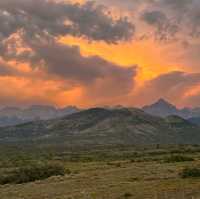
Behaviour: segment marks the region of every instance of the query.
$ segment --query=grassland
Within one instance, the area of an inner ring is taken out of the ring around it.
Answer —
[[[186,178],[182,178],[180,174],[184,169],[193,167],[200,168],[200,147],[196,146],[167,147],[163,148],[157,146],[154,148],[122,148],[100,149],[81,151],[48,151],[34,151],[18,152],[11,150],[6,154],[5,151],[1,154],[0,169],[0,177],[17,168],[21,168],[27,165],[45,163],[57,163],[62,164],[67,172],[64,176],[55,176],[42,180],[20,184],[12,184],[0,185],[0,199],[91,199],[143,199],[196,199],[200,198],[200,177]]]

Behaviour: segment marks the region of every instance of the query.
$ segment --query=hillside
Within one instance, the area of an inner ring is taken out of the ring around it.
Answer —
[[[200,126],[200,117],[193,117],[188,119],[190,123],[191,122],[192,123]]]
[[[94,108],[70,115],[60,119],[56,119],[45,121],[37,121],[11,127],[5,127],[0,129],[0,143],[3,144],[35,144],[43,146],[54,145],[73,147],[80,146],[98,146],[129,145],[152,144],[194,144],[200,142],[200,128],[181,118],[174,116],[164,119],[147,114],[139,109],[129,109],[125,108],[119,109],[112,109],[114,110],[99,108]]]

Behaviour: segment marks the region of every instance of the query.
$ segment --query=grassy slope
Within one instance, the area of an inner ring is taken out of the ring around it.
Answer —
[[[177,118],[172,117],[165,120],[160,118],[148,115],[138,109],[123,109],[109,110],[98,108],[80,112],[67,117],[50,121],[41,122],[34,122],[13,127],[1,128],[0,131],[0,143],[15,143],[35,145],[41,144],[42,145],[63,145],[71,147],[86,146],[126,145],[153,144],[157,143],[166,144],[175,144],[173,143],[189,144],[200,143],[200,127],[191,124],[187,121]]]
[[[112,199],[122,198],[145,199],[156,199],[154,198],[163,199],[169,199],[173,198],[178,199],[183,198],[190,199],[192,195],[195,199],[200,197],[200,179],[181,179],[178,174],[185,167],[193,165],[200,165],[200,152],[188,153],[188,155],[194,157],[196,161],[192,162],[170,163],[163,163],[162,160],[164,157],[169,155],[168,153],[159,155],[160,151],[154,155],[150,152],[149,155],[143,155],[135,159],[136,162],[130,161],[130,158],[125,159],[117,158],[114,160],[105,159],[100,161],[76,162],[64,161],[65,167],[71,169],[72,174],[61,177],[53,177],[46,180],[30,183],[18,185],[8,185],[0,186],[0,199],[23,199],[21,198],[35,199],[82,199],[94,198],[99,199],[105,198]],[[156,161],[152,161],[152,157],[158,160]]]

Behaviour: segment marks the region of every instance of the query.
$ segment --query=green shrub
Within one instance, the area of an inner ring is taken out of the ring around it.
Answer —
[[[108,162],[107,165],[111,166],[120,167],[122,166],[120,162]]]
[[[34,165],[31,165],[17,169],[16,169],[4,176],[1,176],[0,179],[0,184],[18,184],[30,182],[38,180],[42,180],[48,178],[52,176],[62,176],[65,174],[65,170],[63,166],[59,164],[46,164],[44,165],[38,164]]]
[[[123,198],[128,198],[132,197],[132,194],[128,192],[126,192],[123,196],[125,197]]]
[[[183,169],[183,170],[180,174],[181,177],[184,178],[196,178],[200,177],[200,168],[187,168]]]
[[[164,159],[164,162],[169,163],[179,162],[194,161],[194,158],[186,156],[178,155],[173,155]]]

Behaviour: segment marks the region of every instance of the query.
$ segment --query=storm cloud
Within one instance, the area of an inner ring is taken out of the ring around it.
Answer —
[[[82,84],[89,86],[98,82],[104,82],[105,85],[107,80],[112,83],[108,89],[109,90],[115,87],[115,86],[118,81],[118,94],[121,93],[127,94],[134,86],[134,78],[136,75],[137,67],[135,66],[130,67],[126,68],[122,66],[115,64],[97,56],[88,56],[88,57],[81,55],[79,47],[75,46],[67,46],[57,42],[53,40],[54,41],[48,42],[30,42],[29,45],[31,47],[33,56],[26,56],[28,57],[31,64],[36,66],[43,70],[50,75],[58,77],[75,83]]]
[[[82,37],[90,41],[102,41],[114,44],[132,39],[135,29],[134,25],[124,17],[113,18],[109,12],[108,8],[104,6],[95,4],[94,2],[87,2],[83,4],[42,0],[9,0],[7,1],[0,1],[0,22],[1,26],[0,33],[0,57],[5,61],[13,61],[19,64],[29,64],[32,70],[32,77],[29,73],[30,78],[33,78],[36,70],[44,74],[45,78],[64,82],[63,88],[68,88],[83,87],[86,95],[90,95],[93,89],[98,89],[94,97],[111,97],[121,95],[126,95],[134,88],[134,79],[137,73],[137,66],[126,67],[112,63],[98,56],[91,56],[85,57],[82,55],[78,46],[70,46],[58,42],[59,37],[69,35],[77,37]],[[7,67],[0,67],[0,75],[12,76],[12,72],[17,75],[18,71],[14,71]],[[28,75],[22,73],[25,77]],[[114,87],[118,84],[118,88]]]
[[[55,36],[61,36],[70,35],[87,38],[91,40],[104,41],[110,43],[114,43],[118,42],[122,40],[128,40],[132,38],[135,30],[134,25],[127,20],[129,19],[122,17],[117,18],[119,19],[114,19],[109,13],[107,8],[101,5],[97,5],[93,2],[87,2],[84,4],[75,4],[60,2],[44,0],[9,0],[7,1],[0,1],[0,21],[1,27],[0,34],[0,38],[5,38],[18,31],[18,30],[22,30],[29,34],[35,34],[39,35],[44,32],[50,35]]]
[[[165,97],[177,103],[196,104],[199,98],[197,87],[200,83],[199,57],[200,41],[200,0],[194,0],[103,0],[83,1],[83,3],[73,3],[76,1],[56,0],[8,0],[0,2],[0,87],[4,96],[3,103],[17,98],[19,93],[23,103],[36,99],[44,104],[48,99],[50,103],[66,104],[75,99],[78,105],[83,101],[88,101],[87,105],[94,104],[107,104],[132,102],[147,103],[161,97]],[[12,94],[11,90],[16,88],[16,93]],[[177,100],[177,94],[181,98]]]
[[[144,87],[143,90],[144,93],[149,96],[149,100],[153,102],[154,101],[159,98],[165,98],[177,104],[192,105],[194,105],[193,100],[197,99],[197,95],[198,97],[199,95],[198,91],[192,94],[189,93],[192,89],[199,88],[200,82],[200,73],[188,73],[180,71],[174,71],[172,72],[171,72],[160,75],[153,79],[146,82]],[[195,103],[196,106],[199,103]]]
[[[163,12],[156,10],[152,10],[154,11],[147,11],[142,14],[141,19],[147,23],[148,24],[155,27],[156,28],[155,35],[156,40],[166,41],[170,40],[170,39],[175,37],[175,36],[178,31],[178,25],[170,21],[170,20]]]

